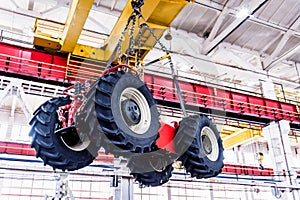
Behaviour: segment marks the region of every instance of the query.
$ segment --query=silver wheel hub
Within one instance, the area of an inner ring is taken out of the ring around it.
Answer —
[[[127,87],[122,93],[120,99],[119,106],[121,110],[122,117],[126,124],[128,128],[137,134],[143,134],[149,129],[151,121],[151,111],[150,109],[147,101],[143,94],[138,90],[137,89],[132,87]]]
[[[218,141],[215,134],[212,129],[206,126],[202,129],[201,133],[202,147],[203,151],[208,158],[209,159],[212,161],[216,161],[218,159],[219,155],[219,150]]]

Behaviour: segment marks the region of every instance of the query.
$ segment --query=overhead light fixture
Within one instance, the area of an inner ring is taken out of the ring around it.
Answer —
[[[170,29],[164,37],[166,40],[172,40],[172,36],[170,31]]]
[[[244,18],[250,15],[249,9],[245,8],[247,7],[243,7],[236,13],[236,17],[239,18]]]

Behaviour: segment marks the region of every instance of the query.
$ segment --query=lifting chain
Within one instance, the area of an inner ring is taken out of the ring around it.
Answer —
[[[126,24],[124,29],[123,30],[121,34],[121,36],[117,44],[116,48],[118,51],[118,62],[120,63],[122,62],[121,58],[122,60],[121,56],[122,52],[121,53],[122,47],[122,42],[123,42],[125,37],[125,33],[126,33],[131,21],[133,17],[133,15],[131,15]],[[114,57],[114,56],[115,55],[111,56]]]
[[[134,10],[139,9],[144,5],[144,0],[132,0],[131,3],[132,7]]]
[[[140,21],[141,17],[141,15],[139,15],[138,20],[138,27],[139,29],[137,41],[138,45],[137,55],[136,66],[138,68],[140,68],[140,64],[141,52],[141,43],[142,29]]]
[[[132,5],[133,11],[126,24],[126,25],[121,34],[121,37],[118,42],[115,50],[119,51],[118,52],[118,62],[121,63],[122,61],[122,43],[125,37],[125,35],[128,29],[130,24],[131,24],[129,35],[129,39],[130,39],[126,53],[125,63],[127,66],[129,59],[130,55],[134,54],[135,52],[134,47],[135,43],[134,38],[134,32],[136,24],[136,20],[138,17],[138,33],[137,42],[138,46],[137,53],[136,64],[135,68],[139,69],[141,53],[141,46],[142,28],[144,27],[149,31],[151,35],[160,46],[162,50],[162,51],[166,53],[166,56],[161,57],[164,58],[162,59],[167,58],[175,85],[183,114],[184,117],[188,116],[187,115],[184,103],[180,89],[178,81],[177,76],[175,73],[174,65],[171,58],[170,53],[165,46],[164,46],[156,35],[146,22],[144,18],[141,13],[141,7],[144,3],[144,1],[142,0],[132,0],[131,5]],[[110,63],[108,63],[107,68],[111,68]],[[140,23],[140,19],[142,19],[144,23]],[[113,58],[116,55],[112,55]],[[116,53],[115,51],[113,54]]]
[[[143,26],[150,32],[150,33],[155,40],[160,46],[162,50],[162,51],[166,53],[166,56],[165,56],[168,60],[169,65],[171,70],[171,72],[175,85],[176,89],[180,104],[183,114],[184,117],[187,117],[187,115],[183,99],[180,89],[180,87],[178,81],[177,76],[175,73],[174,65],[171,58],[170,53],[167,49],[161,42],[158,37],[157,37],[153,31],[146,22],[146,20],[141,16],[144,21],[144,23],[140,25]]]
[[[135,43],[134,38],[134,33],[136,21],[136,16],[134,13],[132,19],[132,24],[130,28],[129,39],[130,37],[129,46],[128,44],[127,54],[125,62],[125,64],[128,64],[129,58],[130,56],[134,54],[134,47]]]

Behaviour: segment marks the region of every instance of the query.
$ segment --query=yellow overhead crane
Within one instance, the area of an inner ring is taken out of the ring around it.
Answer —
[[[115,48],[121,36],[121,33],[124,28],[126,23],[132,12],[131,0],[128,1],[109,36],[105,43],[101,48],[97,48],[85,45],[79,44],[77,42],[81,33],[86,20],[94,2],[93,0],[73,0],[70,9],[65,25],[45,20],[37,19],[35,25],[34,30],[35,34],[34,39],[34,45],[57,50],[75,55],[104,61],[109,59],[112,55]],[[146,22],[150,26],[157,37],[160,38],[165,30],[169,28],[169,26],[185,5],[195,1],[193,0],[145,0],[143,5],[141,11]],[[155,40],[150,38],[148,33],[145,31],[142,36],[144,42],[141,47],[148,47],[143,52],[142,58],[146,55],[151,48],[156,44]],[[123,43],[126,43],[128,39],[125,38]],[[137,37],[137,33],[135,33],[134,37]],[[126,50],[122,49],[123,53]]]
[[[64,52],[73,52],[78,40],[87,18],[94,2],[94,0],[73,0],[70,8],[66,22],[62,36],[60,43],[61,44],[61,48],[60,50]]]
[[[105,61],[109,60],[119,40],[122,36],[121,34],[128,20],[132,13],[132,0],[128,0],[126,5],[113,28],[108,38],[104,40],[104,45],[100,48],[96,48],[88,45],[78,44],[78,40],[82,32],[86,20],[94,2],[93,0],[73,0],[67,17],[66,24],[61,24],[47,20],[37,19],[34,28],[35,33],[34,40],[34,45],[69,53],[69,55],[77,56]],[[144,19],[151,28],[156,36],[160,38],[186,4],[194,2],[194,0],[145,0],[141,10]],[[235,128],[234,131],[227,132],[224,127],[221,131],[224,148],[230,148],[249,140],[256,138],[261,137],[261,131],[244,128]],[[155,39],[151,37],[147,31],[143,31],[141,36],[142,40],[142,53],[141,58],[142,60],[156,43]],[[123,43],[126,44],[129,42],[128,36],[123,39]],[[138,34],[137,31],[134,33],[135,41]],[[122,47],[122,54],[126,50]],[[126,49],[127,45],[124,45]]]
[[[255,141],[260,138],[262,138],[261,130],[250,129],[246,128],[243,128],[239,129],[235,129],[230,135],[223,137],[222,136],[223,143],[223,147],[226,149],[232,148],[242,144],[244,144],[251,141]],[[219,133],[225,132],[224,131],[224,130]],[[224,127],[222,128],[224,129]]]
[[[261,138],[263,138],[261,126],[257,125],[253,125],[245,123],[235,122],[226,122],[222,127],[220,131],[221,136],[224,149],[228,149],[250,142],[258,141]]]
[[[34,45],[69,53],[71,55],[105,61],[109,60],[119,40],[122,36],[121,34],[132,12],[131,0],[128,1],[123,10],[109,36],[104,42],[104,45],[100,48],[96,48],[88,45],[78,44],[78,40],[82,32],[86,20],[94,2],[93,0],[73,0],[67,17],[66,24],[61,24],[47,20],[37,19],[34,28],[35,33],[34,40]],[[145,20],[158,38],[160,38],[185,5],[195,1],[181,0],[145,0],[144,4],[141,8],[141,11]],[[231,148],[247,141],[262,137],[261,130],[257,129],[239,128],[229,131],[227,130],[225,125],[221,131],[224,148]],[[141,58],[142,60],[156,43],[155,39],[151,37],[147,31],[143,31],[142,38],[142,53]],[[129,39],[128,36],[123,39],[123,43],[127,44]],[[134,33],[135,41],[138,33]],[[122,54],[126,50],[122,47]],[[126,49],[127,45],[124,45]]]

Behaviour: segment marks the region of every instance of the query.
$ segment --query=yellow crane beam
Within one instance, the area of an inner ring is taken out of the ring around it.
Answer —
[[[41,46],[66,52],[79,56],[100,60],[108,60],[111,56],[121,36],[121,34],[132,12],[131,0],[128,1],[110,34],[103,47],[97,48],[77,43],[86,20],[94,2],[93,0],[73,0],[65,25],[62,30],[61,27],[57,27],[55,24],[50,26],[40,26],[48,22],[44,20],[37,20],[34,30],[35,32],[34,45]],[[164,31],[169,27],[172,22],[184,7],[187,3],[194,2],[194,0],[189,1],[185,0],[145,0],[141,10],[144,18],[148,24],[153,30],[154,34],[159,38],[163,35]],[[143,31],[142,36],[142,47],[147,48],[143,53],[143,58],[151,48],[153,48],[156,42],[150,35],[148,31]],[[128,45],[122,45],[122,52],[123,54]],[[124,39],[123,44],[128,44],[128,37]],[[137,38],[137,30],[134,35],[135,41]]]
[[[50,49],[59,50],[61,47],[60,43],[61,37],[61,33],[63,32],[64,26],[64,25],[59,23],[48,20],[39,19],[37,18],[33,29],[34,33],[35,33],[33,43],[35,46],[48,48]]]
[[[263,136],[261,136],[261,132],[260,130],[246,129],[241,129],[231,134],[223,138],[222,137],[223,142],[223,146],[225,149],[232,148],[239,145],[249,142],[251,140],[256,139]]]
[[[128,0],[127,4],[126,5],[113,28],[109,37],[107,41],[106,51],[106,58],[109,58],[121,36],[121,32],[122,32],[127,22],[129,17],[131,16],[132,12],[131,0]],[[145,0],[145,2],[141,9],[144,19],[147,21],[158,5],[161,0]]]
[[[190,2],[186,0],[145,0],[144,4],[141,8],[141,11],[145,20],[152,29],[153,27],[153,31],[158,38],[162,36],[164,31],[169,27],[172,22],[184,7],[184,6]],[[115,48],[117,43],[121,37],[121,34],[126,24],[128,19],[132,13],[131,0],[128,0],[126,5],[113,28],[108,39],[107,39],[105,47],[102,49],[98,48],[88,47],[84,45],[77,45],[72,54],[101,60],[108,60],[111,56]],[[150,37],[149,33],[143,32],[142,36],[144,43],[142,43],[142,46],[146,46],[148,48],[152,48],[156,43],[156,41]],[[128,43],[128,38],[125,38],[123,43],[126,44]],[[124,52],[127,45],[122,48]],[[135,40],[137,36],[137,32],[135,32]]]
[[[184,7],[189,2],[185,0],[145,0],[144,4],[141,8],[141,12],[145,20],[152,29],[153,27],[153,31],[158,38],[160,38],[165,30],[169,27],[172,22]],[[129,0],[119,18],[112,31],[111,32],[110,36],[107,41],[107,45],[105,49],[105,60],[109,59],[115,47],[117,42],[121,36],[120,34],[124,28],[132,12],[131,0]],[[142,45],[150,48],[154,47],[156,43],[155,39],[150,39],[149,33],[144,32],[141,38],[145,41]],[[125,38],[124,43],[128,42],[128,38]],[[135,38],[137,37],[137,33],[135,33]]]
[[[85,23],[87,19],[89,13],[91,9],[94,2],[94,0],[72,0],[72,2],[68,15],[60,43],[61,44],[61,48],[60,50],[64,52],[73,52]]]

